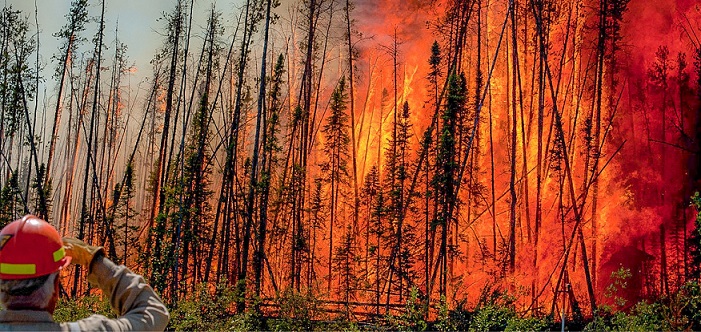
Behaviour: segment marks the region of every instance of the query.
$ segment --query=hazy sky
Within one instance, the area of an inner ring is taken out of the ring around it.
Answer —
[[[110,64],[114,52],[115,30],[118,23],[119,37],[120,41],[126,44],[128,48],[127,55],[130,63],[136,68],[136,72],[131,79],[133,86],[151,74],[151,66],[149,62],[163,43],[164,38],[162,36],[165,23],[157,20],[165,13],[173,10],[176,0],[105,0],[105,15],[106,21],[104,42],[109,49],[105,56]],[[29,21],[33,25],[35,21],[35,3],[38,13],[38,20],[40,32],[40,58],[45,68],[43,73],[49,87],[53,84],[51,76],[57,64],[51,61],[51,56],[57,53],[60,42],[52,35],[60,29],[65,23],[65,16],[69,11],[71,0],[5,0],[5,6],[11,6],[15,9],[19,9],[29,17]],[[194,13],[193,36],[200,34],[205,25],[208,12],[212,3],[216,4],[217,9],[223,13],[223,20],[226,27],[233,26],[238,9],[245,0],[194,0]],[[90,42],[98,27],[96,20],[100,15],[100,0],[89,0],[89,15],[96,19],[89,23],[84,35]],[[51,96],[51,87],[46,93]],[[198,42],[193,39],[194,44]]]

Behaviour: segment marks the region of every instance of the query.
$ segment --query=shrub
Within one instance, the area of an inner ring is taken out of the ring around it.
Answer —
[[[427,329],[428,325],[424,318],[426,314],[425,306],[419,295],[419,290],[415,287],[413,287],[407,300],[404,312],[398,316],[388,315],[387,319],[392,329],[402,331],[424,331]]]
[[[468,331],[484,331],[505,330],[510,320],[517,317],[514,311],[508,307],[491,304],[479,309],[475,314]]]
[[[684,284],[679,291],[680,296],[680,300],[683,304],[683,308],[681,310],[682,315],[687,318],[690,325],[688,328],[695,331],[701,330],[701,287],[697,281],[691,281]]]
[[[508,322],[505,331],[540,331],[547,330],[551,324],[551,323],[548,319],[544,318],[531,317],[527,318],[512,317]]]
[[[291,331],[304,330],[308,331],[313,329],[313,320],[318,314],[319,301],[311,294],[303,295],[293,291],[285,291],[277,300],[280,310],[280,318],[269,321],[269,328],[275,331]]]
[[[55,322],[70,322],[86,318],[94,314],[97,314],[112,318],[116,317],[107,299],[99,295],[89,295],[77,299],[65,298],[60,298],[53,315]]]
[[[620,312],[616,313],[611,320],[613,330],[626,331],[663,331],[671,330],[671,327],[665,318],[668,314],[669,308],[658,303],[649,304],[643,301],[636,304],[630,315]]]
[[[445,298],[442,298],[439,309],[439,316],[437,321],[434,326],[437,331],[467,331],[472,321],[472,317],[474,313],[469,311],[464,308],[465,304],[464,302],[459,302],[454,310],[449,310]]]
[[[205,284],[201,284],[196,287],[195,292],[189,297],[178,301],[176,306],[170,310],[171,318],[168,328],[179,331],[184,330],[225,330],[238,329],[247,330],[255,325],[249,320],[250,316],[244,315],[234,316],[229,311],[235,301],[235,295],[234,290],[222,284],[217,286],[212,293]]]

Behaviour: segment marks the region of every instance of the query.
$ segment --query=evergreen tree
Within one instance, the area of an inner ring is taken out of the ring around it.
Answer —
[[[434,41],[431,48],[431,55],[429,61],[430,70],[428,75],[428,79],[431,85],[430,87],[434,94],[434,103],[438,104],[439,96],[439,80],[442,75],[441,68],[441,64],[442,56],[440,46],[437,41]]]
[[[109,250],[114,252],[113,257],[119,262],[126,264],[130,256],[130,251],[134,252],[135,248],[139,248],[138,238],[136,235],[140,227],[136,218],[138,214],[135,208],[135,202],[133,201],[135,196],[134,185],[134,169],[133,165],[130,161],[126,167],[123,182],[116,183],[114,187],[112,200],[113,204],[108,212],[107,223],[112,224],[116,232],[114,246]]]
[[[374,302],[376,306],[376,314],[379,315],[380,305],[380,298],[382,294],[382,289],[381,285],[388,279],[388,268],[385,264],[388,257],[385,246],[387,236],[391,235],[390,231],[387,226],[386,222],[388,211],[384,190],[378,185],[376,199],[372,207],[369,231],[372,238],[372,244],[368,245],[369,256],[373,259],[372,269],[374,270]]]
[[[269,93],[269,107],[263,116],[262,123],[262,127],[263,134],[261,140],[263,143],[261,163],[261,172],[258,186],[260,191],[259,206],[259,220],[258,243],[254,260],[256,296],[260,297],[262,279],[263,263],[265,256],[264,250],[267,245],[265,238],[267,232],[268,210],[272,175],[274,166],[277,162],[277,154],[281,150],[277,137],[279,130],[279,116],[282,105],[281,97],[284,69],[284,56],[280,54],[274,68],[271,80],[271,87]]]
[[[317,276],[314,268],[318,261],[316,249],[319,236],[319,232],[323,230],[328,218],[323,192],[323,179],[317,178],[314,180],[309,203],[309,209],[310,217],[308,231],[293,239],[293,245],[295,249],[300,255],[300,262],[306,263],[307,273],[307,287],[310,292],[316,284],[316,280]]]
[[[17,148],[19,155],[15,169],[20,170],[18,182],[24,186],[23,195],[32,205],[33,213],[44,218],[48,217],[49,203],[49,196],[44,184],[46,170],[42,168],[38,153],[38,145],[40,138],[36,133],[36,116],[30,115],[29,103],[35,100],[37,88],[37,69],[30,65],[30,58],[37,50],[37,42],[30,35],[30,25],[27,17],[20,10],[15,10],[10,6],[6,6],[1,10],[0,48],[0,136],[0,147],[3,151],[6,164],[12,161],[12,149]],[[25,160],[21,154],[24,149],[28,149],[29,157]],[[33,175],[34,171],[39,174]]]
[[[451,214],[456,203],[455,190],[458,179],[456,179],[458,166],[457,158],[458,154],[455,135],[458,125],[458,118],[464,109],[466,97],[465,81],[462,76],[454,73],[448,78],[448,94],[446,103],[441,113],[441,122],[440,133],[437,145],[436,172],[433,179],[433,183],[438,209],[435,220],[432,225],[432,229],[441,228],[439,255],[439,266],[435,267],[440,269],[439,294],[444,297],[447,291],[448,273],[448,242],[449,228],[454,216]]]
[[[10,177],[6,180],[5,184],[0,191],[0,229],[17,218],[23,213],[24,209],[22,204],[23,202],[22,192],[19,187],[18,178],[18,172],[15,171],[11,173]]]
[[[406,205],[410,194],[407,187],[409,160],[409,140],[411,136],[411,124],[409,103],[405,102],[395,125],[397,136],[390,139],[386,160],[390,187],[388,215],[390,219],[392,236],[387,238],[387,247],[391,248],[390,261],[390,294],[392,286],[393,274],[397,273],[399,300],[402,301],[405,288],[409,291],[410,285],[404,283],[408,278],[408,268],[413,264],[404,260],[411,257],[405,253],[412,244],[406,239],[407,233],[406,218],[407,214]]]
[[[355,298],[355,290],[357,289],[358,278],[356,274],[357,253],[356,252],[357,248],[354,244],[355,241],[351,225],[345,226],[345,231],[342,237],[341,242],[335,249],[333,262],[340,279],[339,287],[337,292],[345,304],[345,313],[346,319],[350,319],[351,311],[350,301]]]
[[[171,129],[172,118],[176,107],[176,83],[179,72],[184,31],[186,6],[183,0],[178,0],[172,12],[164,14],[163,18],[166,22],[167,35],[163,48],[153,61],[156,65],[165,67],[168,73],[167,85],[165,93],[165,106],[161,134],[151,176],[151,205],[149,211],[149,234],[141,261],[146,262],[146,270],[151,272],[150,277],[156,290],[162,290],[165,286],[165,271],[171,262],[163,255],[171,251],[165,242],[168,217],[167,205],[173,206],[167,202],[166,192],[174,187],[166,188],[166,180],[169,173],[168,165],[170,161],[170,155],[168,151],[169,144],[175,136]]]
[[[349,150],[350,141],[347,108],[347,102],[348,96],[346,90],[345,77],[342,77],[339,81],[337,86],[331,96],[330,109],[331,113],[327,119],[322,129],[326,141],[323,150],[328,159],[321,165],[322,171],[326,174],[325,180],[329,185],[330,202],[329,203],[329,238],[328,287],[331,291],[334,239],[334,228],[338,227],[339,205],[345,193],[343,189],[347,189],[349,172],[348,167],[348,162],[350,157]]]
[[[374,205],[381,190],[379,182],[379,172],[377,166],[373,165],[367,174],[366,174],[360,194],[361,202],[361,209],[364,216],[364,222],[362,235],[364,236],[364,243],[359,247],[365,248],[364,255],[364,276],[365,280],[369,285],[371,272],[370,263],[370,251],[371,241],[370,236],[372,232],[371,227]]]

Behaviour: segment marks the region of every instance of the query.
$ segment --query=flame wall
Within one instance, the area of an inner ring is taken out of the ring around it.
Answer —
[[[583,237],[599,300],[607,303],[604,293],[610,274],[621,266],[632,268],[633,284],[641,286],[626,296],[633,298],[664,293],[666,287],[673,289],[683,280],[685,256],[684,239],[689,232],[688,198],[695,186],[689,178],[690,161],[698,102],[694,96],[693,45],[687,34],[698,29],[699,5],[692,1],[631,1],[623,17],[616,72],[607,64],[604,70],[601,150],[596,211],[592,210],[592,187],[587,185],[584,143],[584,119],[593,112],[594,92],[597,1],[554,2],[555,8],[550,32],[549,63],[558,85],[557,107],[562,116],[576,195],[589,197],[580,208]],[[576,222],[563,171],[554,171],[546,150],[542,161],[552,168],[543,171],[542,196],[542,224],[536,249],[534,224],[536,200],[537,128],[537,89],[534,85],[538,63],[534,18],[526,1],[516,1],[518,14],[523,15],[517,31],[519,68],[521,79],[518,96],[511,96],[513,63],[509,59],[512,53],[509,27],[497,55],[495,52],[508,4],[502,1],[482,5],[482,69],[486,79],[493,60],[497,56],[477,136],[477,171],[465,176],[489,188],[493,176],[495,197],[488,190],[479,197],[463,192],[453,235],[458,252],[451,267],[452,291],[449,300],[475,302],[487,285],[502,284],[516,294],[522,307],[548,311],[562,264],[563,256]],[[358,143],[360,179],[383,154],[377,150],[389,142],[393,108],[393,58],[394,36],[398,42],[398,106],[408,100],[412,113],[415,155],[423,132],[429,125],[434,109],[428,81],[430,48],[434,40],[447,48],[446,31],[436,30],[450,4],[436,1],[355,1],[356,27],[365,39],[358,43],[356,117],[363,118]],[[500,261],[508,243],[510,198],[505,194],[509,189],[511,132],[517,130],[516,152],[517,194],[517,267],[515,272],[501,275]],[[588,306],[580,240],[575,241],[565,273],[581,305]],[[468,91],[474,91],[476,70],[476,23],[470,23],[462,68],[468,80]],[[654,84],[651,74],[660,46],[669,49],[669,71],[665,88]],[[546,114],[543,144],[553,148],[553,100],[548,90],[545,99]],[[692,77],[687,83],[681,82],[677,54],[686,53],[687,66],[681,72]],[[511,122],[512,103],[518,103],[516,129]],[[491,245],[495,220],[498,246]],[[489,125],[493,128],[493,144],[489,142]]]

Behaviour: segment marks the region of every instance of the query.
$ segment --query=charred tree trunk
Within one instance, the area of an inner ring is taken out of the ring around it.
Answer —
[[[95,50],[95,80],[92,103],[92,109],[90,123],[88,130],[87,154],[85,162],[81,209],[81,215],[78,233],[78,239],[84,240],[87,223],[91,219],[88,203],[88,194],[94,192],[94,175],[90,177],[90,167],[94,160],[93,151],[95,125],[95,121],[97,117],[98,106],[100,90],[100,80],[102,47],[102,43],[104,32],[104,23],[105,1],[103,0],[101,4],[102,12],[100,22],[100,28],[98,34],[98,38]],[[72,298],[75,298],[78,287],[78,283],[81,276],[81,269],[78,265],[75,270]],[[93,184],[88,192],[88,183],[92,181]]]

